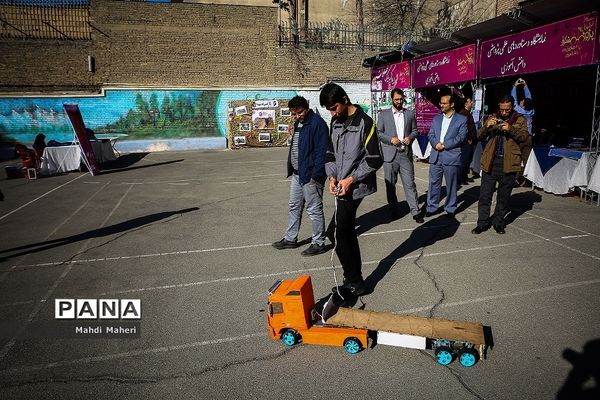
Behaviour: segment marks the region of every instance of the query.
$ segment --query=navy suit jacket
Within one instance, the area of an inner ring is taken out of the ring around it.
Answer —
[[[432,125],[428,134],[429,141],[432,147],[429,162],[434,163],[440,161],[442,165],[461,166],[461,147],[467,135],[467,118],[457,113],[454,113],[443,142],[445,149],[441,151],[435,150],[435,145],[440,142],[443,114],[440,113],[433,118]]]

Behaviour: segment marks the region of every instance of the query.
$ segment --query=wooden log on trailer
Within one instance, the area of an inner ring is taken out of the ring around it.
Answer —
[[[325,324],[355,328],[366,329],[373,331],[381,331],[437,339],[445,339],[453,341],[468,342],[481,347],[485,346],[484,330],[481,323],[414,316],[370,311],[357,309],[339,308],[335,314],[327,319]]]

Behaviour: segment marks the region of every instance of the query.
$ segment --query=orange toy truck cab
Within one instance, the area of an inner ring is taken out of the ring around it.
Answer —
[[[324,325],[313,319],[313,311],[315,304],[311,279],[309,275],[303,275],[293,280],[279,280],[269,289],[267,322],[269,333],[272,339],[281,339],[284,344],[291,346],[299,342],[310,344],[337,346],[342,346],[350,353],[355,353],[367,346],[367,330],[363,329],[336,327]]]

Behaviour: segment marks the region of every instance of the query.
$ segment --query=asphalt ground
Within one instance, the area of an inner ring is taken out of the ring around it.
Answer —
[[[408,214],[392,223],[388,217],[381,169],[378,173],[379,191],[361,203],[357,223],[365,277],[374,290],[362,299],[366,310],[481,322],[490,329],[493,342],[486,359],[467,369],[455,362],[446,367],[437,364],[431,351],[377,345],[351,356],[340,347],[299,345],[289,348],[267,336],[265,317],[267,290],[278,279],[291,279],[307,272],[312,278],[316,299],[329,293],[334,282],[329,253],[311,257],[299,256],[310,240],[310,221],[305,213],[300,238],[306,244],[297,249],[276,251],[270,244],[282,238],[287,220],[288,181],[285,176],[286,148],[126,155],[107,173],[95,177],[79,172],[35,180],[19,179],[0,181],[5,200],[0,203],[0,321],[5,327],[0,342],[0,399],[192,398],[203,399],[309,398],[448,399],[552,399],[563,388],[571,398],[582,398],[582,392],[597,395],[600,327],[600,208],[573,197],[563,197],[523,188],[515,188],[505,236],[491,230],[479,235],[470,234],[477,217],[478,180],[461,188],[456,223],[440,214],[418,226]],[[52,336],[55,298],[93,298],[142,299],[141,337],[132,339],[78,339]],[[416,180],[422,202],[427,188],[427,164],[416,163]],[[326,220],[333,212],[333,197],[325,195]],[[48,337],[35,330],[38,323],[46,323]],[[405,198],[399,185],[399,199]]]

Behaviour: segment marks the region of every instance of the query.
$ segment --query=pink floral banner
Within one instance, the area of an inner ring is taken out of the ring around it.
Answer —
[[[479,61],[480,75],[481,79],[514,75],[593,64],[598,60],[598,33],[597,29],[598,17],[597,11],[536,28],[490,40],[481,43]]]
[[[420,88],[431,87],[451,83],[471,80],[475,79],[476,75],[475,56],[476,48],[476,44],[472,44],[430,56],[419,58],[412,61],[412,75],[414,88]]]
[[[375,68],[374,67],[371,73],[371,91],[388,91],[397,88],[403,89],[410,87],[410,61],[404,61]]]

